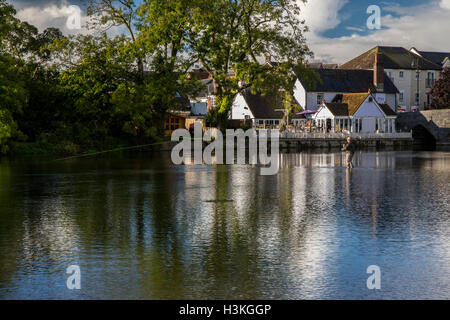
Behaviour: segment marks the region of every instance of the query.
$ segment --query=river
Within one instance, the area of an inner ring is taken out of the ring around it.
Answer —
[[[353,171],[342,167],[343,155],[337,152],[281,154],[280,169],[277,175],[261,176],[259,167],[248,165],[172,165],[169,153],[129,154],[56,161],[45,159],[0,159],[0,299],[450,299],[450,152],[385,151],[381,152],[362,151],[355,154]],[[381,272],[381,289],[367,289],[367,267],[377,265]],[[79,266],[81,289],[68,290],[66,269],[72,265]]]

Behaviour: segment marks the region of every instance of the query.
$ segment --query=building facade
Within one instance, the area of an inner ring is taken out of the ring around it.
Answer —
[[[427,59],[413,51],[400,47],[392,47],[380,46],[373,48],[339,67],[342,69],[373,70],[375,56],[379,56],[382,61],[385,72],[398,90],[398,108],[402,111],[411,111],[427,109],[431,102],[429,93],[434,82],[439,78],[442,66]]]
[[[321,106],[323,101],[331,102],[338,94],[367,92],[371,91],[379,103],[388,104],[395,112],[398,104],[397,97],[399,92],[394,84],[391,80],[384,72],[383,65],[379,63],[372,68],[376,71],[370,70],[355,70],[333,69],[319,69],[314,71],[319,75],[320,81],[314,85],[309,84],[300,77],[296,81],[294,89],[294,97],[303,109],[316,111]],[[378,63],[374,60],[372,64]]]

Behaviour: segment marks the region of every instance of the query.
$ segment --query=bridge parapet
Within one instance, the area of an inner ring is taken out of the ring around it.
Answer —
[[[413,132],[418,129],[422,130],[425,129],[434,139],[438,145],[450,145],[450,109],[442,109],[440,110],[430,110],[415,112],[409,112],[399,113],[396,122],[397,130],[406,131],[412,130]]]

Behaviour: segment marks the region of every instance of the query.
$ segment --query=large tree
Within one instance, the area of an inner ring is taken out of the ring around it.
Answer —
[[[234,96],[241,91],[250,88],[255,92],[274,95],[284,92],[291,92],[294,85],[295,74],[294,69],[298,61],[303,59],[310,54],[304,36],[307,29],[303,21],[299,17],[300,12],[299,1],[293,0],[220,0],[214,1],[200,0],[196,2],[197,7],[192,11],[193,23],[186,39],[190,49],[194,53],[196,58],[210,74],[214,81],[219,122],[227,117]],[[269,68],[261,64],[257,59],[268,55],[273,57],[282,63]]]
[[[446,67],[443,71],[440,78],[435,83],[431,89],[430,93],[431,97],[431,106],[430,104],[431,109],[445,109],[450,108],[450,67]]]

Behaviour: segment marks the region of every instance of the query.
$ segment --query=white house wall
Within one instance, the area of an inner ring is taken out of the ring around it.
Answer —
[[[247,104],[242,94],[238,94],[235,98],[233,102],[231,113],[231,119],[236,120],[238,120],[245,119],[247,115],[249,119],[254,119],[254,117]]]
[[[340,93],[334,92],[308,92],[307,95],[307,108],[305,109],[317,111],[320,106],[321,106],[321,103],[317,104],[317,98],[319,94],[322,94],[323,98],[326,102],[332,102],[332,101],[336,96],[336,95]]]
[[[364,103],[360,106],[356,113],[352,116],[355,117],[371,117],[384,118],[385,116],[384,114],[379,108],[375,102],[369,102],[367,97]]]
[[[415,97],[417,90],[416,70],[386,69],[386,73],[390,76],[394,84],[400,92],[403,92],[404,97],[403,101],[397,100],[397,105],[401,107],[406,107],[407,111],[409,111],[411,106],[416,106]],[[430,88],[426,88],[426,80],[428,76],[428,72],[434,72],[434,79],[439,79],[440,73],[438,70],[420,70],[419,86],[420,100],[418,107],[423,110],[424,104],[427,100],[427,94],[430,90]],[[403,71],[404,77],[400,79],[400,71]],[[391,106],[395,105],[388,102],[388,103]]]
[[[315,114],[313,118],[316,119],[330,119],[334,118],[334,115],[332,114],[328,108],[321,108],[319,112]]]
[[[295,98],[302,108],[305,108],[306,104],[306,91],[305,89],[299,80],[297,78],[295,85],[293,94]]]

